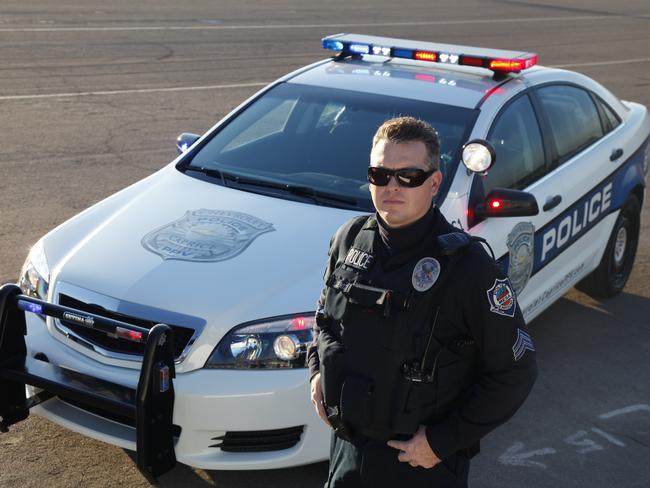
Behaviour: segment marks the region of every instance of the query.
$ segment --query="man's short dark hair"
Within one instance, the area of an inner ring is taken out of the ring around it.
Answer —
[[[403,116],[386,120],[377,130],[373,138],[373,149],[381,139],[396,143],[414,142],[418,141],[423,142],[426,148],[427,156],[425,161],[429,169],[437,170],[439,167],[439,155],[440,149],[437,131],[428,122],[409,116]]]

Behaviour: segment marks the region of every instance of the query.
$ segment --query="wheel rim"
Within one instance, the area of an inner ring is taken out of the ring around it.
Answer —
[[[621,227],[618,231],[616,238],[614,249],[614,263],[616,267],[621,267],[623,263],[624,259],[627,242],[627,231],[626,227]]]

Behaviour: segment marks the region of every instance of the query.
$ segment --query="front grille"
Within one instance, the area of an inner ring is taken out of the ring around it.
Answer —
[[[80,325],[69,321],[61,320],[62,324],[80,337],[106,350],[119,353],[144,356],[145,344],[112,337],[103,332]],[[139,326],[150,330],[157,322],[122,314],[107,310],[100,306],[83,302],[64,294],[59,294],[59,304],[65,306]],[[174,330],[174,354],[176,360],[180,357],[194,334],[194,329],[171,324],[167,324]]]
[[[71,405],[88,412],[124,425],[135,428],[135,419],[127,416],[122,415],[79,401],[63,395],[57,395],[61,400]],[[180,437],[181,431],[181,427],[174,424],[172,426],[172,435],[177,438]]]
[[[212,439],[220,442],[208,447],[216,447],[226,452],[254,452],[275,451],[288,449],[294,446],[299,442],[304,429],[302,426],[288,428],[262,431],[244,431],[226,432],[226,434]]]

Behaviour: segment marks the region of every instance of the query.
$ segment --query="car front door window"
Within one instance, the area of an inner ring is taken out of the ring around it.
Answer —
[[[494,146],[496,154],[496,162],[494,167],[482,178],[483,188],[486,195],[491,190],[498,187],[503,188],[522,189],[538,179],[546,173],[545,155],[541,135],[534,110],[528,96],[523,95],[510,104],[498,118],[493,127],[488,138],[489,142]]]

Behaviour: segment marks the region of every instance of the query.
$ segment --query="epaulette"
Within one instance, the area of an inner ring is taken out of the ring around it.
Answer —
[[[437,237],[437,241],[443,255],[450,256],[457,254],[461,250],[465,248],[470,242],[470,236],[464,232],[451,232],[453,233],[444,234]]]

